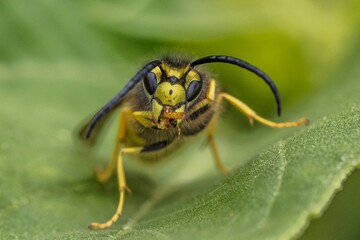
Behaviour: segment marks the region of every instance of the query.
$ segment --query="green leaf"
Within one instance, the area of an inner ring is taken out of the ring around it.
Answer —
[[[116,93],[137,69],[132,60],[143,54],[138,48],[153,51],[152,44],[158,45],[168,37],[170,47],[175,41],[175,31],[161,40],[154,40],[150,26],[157,26],[156,33],[159,37],[178,20],[169,17],[169,10],[178,8],[177,17],[195,10],[177,2],[174,6],[167,2],[163,10],[145,4],[121,5],[115,1],[93,2],[85,9],[86,2],[34,1],[30,4],[19,1],[3,1],[0,5],[0,153],[0,239],[193,239],[287,239],[300,236],[313,217],[319,217],[330,203],[333,196],[341,188],[344,181],[360,163],[360,101],[359,97],[360,59],[358,55],[360,38],[356,23],[341,17],[350,12],[352,5],[328,5],[338,18],[337,28],[355,37],[345,46],[341,44],[345,37],[341,33],[328,31],[324,38],[336,47],[327,55],[315,47],[322,45],[318,43],[306,48],[313,53],[305,57],[300,43],[292,44],[290,27],[278,30],[278,18],[264,27],[264,31],[248,37],[246,30],[236,32],[237,25],[221,29],[237,17],[233,13],[222,21],[216,21],[216,28],[203,28],[208,37],[215,31],[224,31],[225,37],[214,42],[223,43],[210,49],[216,53],[225,47],[238,53],[238,43],[225,36],[240,36],[246,47],[256,36],[271,35],[273,29],[276,33],[272,43],[264,52],[278,41],[292,54],[301,57],[302,66],[296,70],[295,61],[287,68],[269,63],[268,67],[289,76],[296,75],[306,78],[307,83],[297,90],[297,81],[288,80],[280,89],[289,96],[299,91],[291,106],[285,103],[284,122],[304,116],[311,118],[311,126],[292,129],[270,129],[256,124],[250,131],[246,124],[246,119],[229,107],[218,127],[217,141],[223,162],[232,168],[232,172],[224,177],[216,172],[203,135],[197,136],[158,166],[139,165],[134,159],[126,158],[125,165],[128,184],[132,191],[126,198],[124,213],[112,228],[102,231],[89,231],[86,224],[95,221],[106,221],[115,211],[118,199],[116,178],[103,185],[95,181],[94,172],[96,166],[106,163],[111,154],[116,126],[113,120],[101,145],[92,151],[82,148],[74,139],[76,127]],[[201,37],[197,31],[208,23],[198,15],[198,24],[192,29],[189,18],[185,22],[189,35],[197,33],[184,48],[199,47],[199,53],[206,53],[205,48],[215,44],[210,39],[204,43],[196,43]],[[117,36],[107,20],[121,18],[123,25],[119,29],[129,36]],[[217,10],[226,15],[222,8],[231,9],[230,2],[217,9],[216,3],[211,3],[204,16],[211,16]],[[298,4],[313,17],[322,9],[317,5]],[[306,32],[308,21],[296,18],[289,20],[289,26],[302,26],[302,31]],[[266,2],[259,5],[247,5],[248,9],[259,9],[266,14]],[[219,75],[234,76],[231,68],[219,69]],[[248,90],[259,103],[261,90]],[[120,10],[128,15],[118,15],[107,11],[113,6],[113,11]],[[140,17],[145,11],[148,22],[142,24]],[[319,24],[329,18],[324,11]],[[275,56],[270,61],[284,58],[283,53]],[[98,26],[94,28],[86,22],[88,18]],[[284,17],[289,16],[285,10],[277,9]],[[321,81],[315,84],[311,80],[321,76]],[[136,24],[125,27],[127,21]],[[236,88],[238,83],[227,83]],[[87,18],[80,14],[80,8]],[[323,64],[328,67],[316,67]],[[101,5],[99,11],[94,10]]]

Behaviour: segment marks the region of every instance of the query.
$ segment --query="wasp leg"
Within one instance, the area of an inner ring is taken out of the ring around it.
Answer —
[[[207,130],[207,135],[208,133],[207,139],[209,143],[211,153],[213,157],[216,168],[222,173],[224,174],[228,172],[228,170],[221,161],[214,136],[215,134],[215,128],[217,123],[218,117],[216,114],[215,115],[211,121]],[[205,98],[194,106],[189,114],[190,115],[198,110],[202,108],[210,105],[214,103],[215,97],[216,83],[214,79],[210,80],[209,87]]]
[[[112,157],[106,168],[107,169],[98,168],[96,172],[96,176],[98,181],[101,182],[106,182],[112,175],[116,166],[116,162],[120,149],[121,144],[124,142],[126,133],[126,127],[127,127],[126,123],[126,119],[128,118],[131,113],[130,109],[127,108],[122,111],[119,119],[118,128],[118,133],[116,138],[115,145],[113,152]]]
[[[222,163],[220,157],[214,136],[215,134],[216,125],[218,120],[218,115],[215,114],[215,115],[209,125],[208,130],[207,128],[208,136],[207,135],[210,148],[211,153],[213,157],[216,168],[222,173],[225,174],[229,171],[227,167]],[[208,102],[205,105],[213,104],[215,99],[216,82],[212,79],[210,82],[207,94],[207,98]],[[204,106],[199,106],[202,107]]]
[[[219,103],[224,99],[228,101],[230,103],[241,112],[247,116],[251,125],[253,125],[254,121],[255,120],[267,126],[275,128],[282,128],[293,127],[298,126],[302,124],[307,125],[309,122],[309,120],[305,118],[301,118],[295,121],[291,122],[273,122],[262,117],[256,114],[256,112],[254,111],[248,106],[244,103],[238,99],[226,93],[220,93],[217,98],[216,101]]]
[[[136,111],[132,113],[133,118],[139,122],[139,123],[145,127],[150,128],[157,127],[157,123],[153,121],[154,117],[153,113],[150,111]]]
[[[218,119],[216,115],[211,122],[207,130],[208,134],[207,138],[209,143],[211,153],[213,157],[216,168],[223,174],[225,174],[229,172],[229,170],[221,161],[220,157],[216,143],[214,136],[215,134],[215,128]]]
[[[117,165],[118,181],[119,191],[120,191],[118,207],[115,213],[111,218],[111,219],[104,223],[98,223],[94,222],[89,225],[89,228],[94,229],[102,229],[107,228],[111,226],[118,220],[122,213],[123,208],[125,199],[125,192],[129,190],[126,183],[125,173],[123,165],[123,154],[138,154],[144,152],[155,151],[166,147],[171,142],[164,141],[157,143],[141,147],[131,147],[121,148],[117,158]]]
[[[220,157],[216,143],[214,135],[215,135],[216,126],[218,119],[218,115],[215,114],[215,115],[210,123],[207,131],[208,133],[208,140],[210,148],[214,161],[216,167],[221,173],[225,174],[229,171],[227,167],[222,163]],[[215,98],[215,89],[216,84],[215,80],[211,80],[207,94],[207,98],[210,102],[207,104],[211,104],[214,102]]]

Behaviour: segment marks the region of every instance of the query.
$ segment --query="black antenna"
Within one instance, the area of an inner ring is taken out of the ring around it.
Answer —
[[[85,133],[85,139],[89,139],[92,133],[92,132],[101,119],[103,118],[122,101],[125,95],[139,82],[153,69],[161,64],[161,60],[155,60],[147,64],[139,71],[136,74],[124,87],[120,92],[119,92],[107,103],[94,115],[88,124]]]
[[[280,98],[279,93],[275,84],[269,76],[261,70],[247,62],[237,58],[229,56],[217,55],[212,55],[214,56],[209,56],[201,58],[192,62],[190,67],[194,67],[194,66],[203,64],[208,63],[220,62],[232,64],[243,68],[249,70],[249,71],[254,73],[265,81],[271,89],[275,97],[275,98],[277,105],[277,112],[280,117],[281,113],[281,102]]]

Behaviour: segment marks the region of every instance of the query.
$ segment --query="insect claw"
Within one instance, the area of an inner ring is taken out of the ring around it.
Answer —
[[[96,172],[96,177],[97,181],[101,182],[99,183],[103,183],[105,182],[109,179],[110,175],[110,174],[101,167],[97,167]]]
[[[304,124],[306,126],[310,124],[310,120],[306,118],[302,118],[298,120],[299,122]]]
[[[248,117],[249,122],[250,126],[253,126],[254,124],[254,118],[252,117]]]
[[[131,195],[132,191],[126,184],[126,186],[120,187],[119,191],[120,189],[120,192],[125,191],[129,192]]]

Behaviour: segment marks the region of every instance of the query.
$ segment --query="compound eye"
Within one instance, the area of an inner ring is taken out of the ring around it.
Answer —
[[[186,100],[189,102],[195,99],[199,94],[201,89],[202,83],[203,82],[199,81],[193,80],[189,85],[186,92]]]
[[[149,72],[144,78],[143,80],[144,86],[147,92],[151,95],[155,92],[157,85],[157,81],[155,73],[151,72]]]

